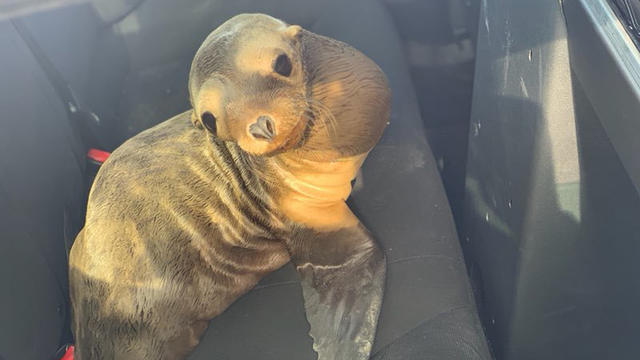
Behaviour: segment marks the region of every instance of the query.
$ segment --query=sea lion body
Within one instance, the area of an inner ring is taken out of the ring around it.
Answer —
[[[316,35],[264,15],[239,15],[212,32],[195,56],[190,77],[190,94],[194,109],[177,116],[128,140],[112,154],[99,171],[90,194],[85,227],[75,241],[70,256],[70,284],[77,359],[183,359],[197,344],[208,323],[266,275],[292,260],[301,276],[307,314],[319,359],[367,359],[371,348],[381,300],[385,266],[383,256],[371,236],[345,204],[358,168],[381,134],[388,119],[389,94],[384,76],[374,63],[347,45]],[[246,36],[261,34],[257,40]]]
[[[196,344],[205,322],[217,315],[239,296],[251,288],[264,275],[289,262],[289,255],[278,234],[284,232],[284,226],[269,209],[274,206],[265,194],[267,185],[255,176],[253,169],[263,164],[248,163],[234,145],[219,142],[212,144],[191,123],[186,112],[131,139],[112,154],[97,176],[91,195],[85,228],[73,247],[71,257],[71,280],[75,285],[72,294],[76,313],[81,306],[82,317],[76,316],[76,320],[101,322],[105,333],[77,324],[76,342],[94,346],[78,347],[79,356],[96,359],[106,357],[101,346],[105,337],[121,336],[118,343],[131,341],[131,346],[112,350],[118,359],[128,352],[142,352],[130,358],[149,359],[173,358],[165,354],[185,355],[172,344],[160,347],[134,341],[140,335],[132,329],[145,329],[158,338],[188,339],[188,344]],[[133,317],[140,311],[137,307],[153,308],[155,313]],[[133,170],[119,176],[116,172],[120,169]],[[95,209],[94,204],[109,204],[103,208]],[[127,201],[110,201],[119,197]],[[106,241],[89,241],[98,238]],[[113,314],[105,318],[105,312]]]

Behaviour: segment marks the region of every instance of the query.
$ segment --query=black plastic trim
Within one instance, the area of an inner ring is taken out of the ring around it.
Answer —
[[[615,11],[620,18],[625,22],[627,26],[627,30],[634,39],[636,44],[640,50],[640,0],[609,0]]]
[[[640,120],[640,54],[630,36],[610,5],[604,0],[571,0],[563,3],[567,23],[572,69],[590,101],[619,157],[635,186],[640,193]]]

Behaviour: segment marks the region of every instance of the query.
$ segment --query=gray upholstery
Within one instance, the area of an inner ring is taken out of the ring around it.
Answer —
[[[66,259],[63,235],[70,219],[65,217],[65,207],[82,197],[82,171],[74,156],[76,148],[64,109],[45,75],[12,25],[6,21],[0,23],[0,68],[3,76],[0,85],[0,351],[0,359],[47,359],[54,354],[62,338],[66,314]]]
[[[186,95],[186,70],[198,45],[210,31],[232,15],[243,12],[263,12],[303,26],[313,31],[348,42],[375,60],[387,74],[393,91],[393,105],[391,123],[381,141],[366,161],[350,202],[351,207],[379,241],[388,258],[388,278],[374,351],[376,359],[491,359],[478,317],[450,210],[426,136],[399,37],[385,8],[375,1],[360,0],[340,1],[284,0],[227,2],[202,0],[177,1],[163,0],[147,0],[123,21],[96,36],[88,72],[74,78],[87,93],[80,94],[114,131],[114,144],[189,107]],[[214,320],[190,359],[315,359],[304,313],[297,273],[288,265],[266,278],[254,289]],[[36,35],[43,40],[55,35],[44,26],[40,26]],[[0,337],[9,330],[0,325]],[[103,9],[91,14],[113,13]]]

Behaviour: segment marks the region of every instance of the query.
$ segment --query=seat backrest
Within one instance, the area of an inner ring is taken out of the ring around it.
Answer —
[[[0,214],[0,335],[0,359],[49,359],[64,339],[65,323],[68,319],[65,235],[73,236],[74,219],[79,211],[70,204],[78,204],[84,187],[82,167],[77,158],[73,135],[65,109],[46,76],[10,21],[2,21],[0,25],[0,70],[2,77],[0,88]]]
[[[481,8],[467,166],[464,231],[462,235],[466,258],[476,286],[482,316],[497,359],[560,359],[573,351],[571,358],[582,350],[577,342],[583,340],[577,335],[579,320],[588,310],[580,301],[580,292],[588,292],[588,269],[582,257],[580,245],[580,175],[566,29],[559,4],[556,0],[526,1],[528,0],[505,1],[486,0]]]

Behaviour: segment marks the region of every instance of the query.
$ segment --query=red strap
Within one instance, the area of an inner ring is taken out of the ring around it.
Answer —
[[[103,163],[106,161],[110,154],[109,152],[92,148],[88,150],[87,156],[88,158],[99,163]]]
[[[74,346],[72,345],[70,345],[67,349],[65,353],[60,360],[73,360],[74,358]]]

